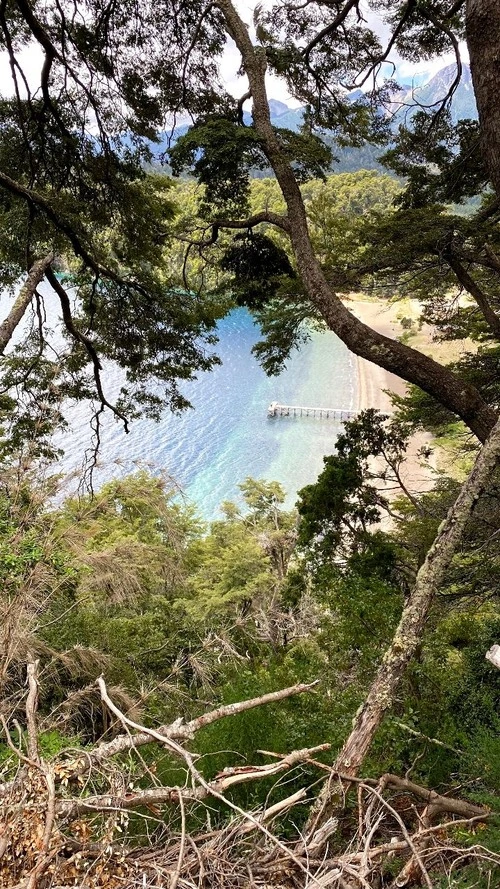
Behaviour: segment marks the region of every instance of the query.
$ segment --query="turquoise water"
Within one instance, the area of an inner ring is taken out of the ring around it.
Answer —
[[[238,498],[238,483],[248,476],[279,481],[287,492],[287,504],[293,505],[297,490],[314,480],[322,468],[323,455],[331,453],[340,427],[335,421],[310,418],[267,418],[267,408],[270,402],[349,409],[355,405],[356,375],[354,358],[332,332],[315,333],[307,344],[291,358],[286,369],[279,377],[267,378],[251,353],[251,347],[259,338],[259,332],[246,309],[238,309],[220,323],[218,351],[223,363],[212,372],[201,374],[197,380],[183,386],[183,391],[195,408],[179,416],[167,414],[159,424],[144,420],[133,422],[128,436],[110,417],[103,431],[101,461],[96,477],[96,483],[145,465],[153,471],[164,471],[174,478],[206,519],[215,518],[221,501]],[[88,412],[80,406],[72,412],[70,430],[63,435],[61,443],[65,450],[64,469],[80,467],[85,448],[89,446]],[[113,380],[107,379],[108,389]]]

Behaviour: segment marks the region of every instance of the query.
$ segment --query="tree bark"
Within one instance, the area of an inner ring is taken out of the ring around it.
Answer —
[[[421,640],[429,610],[462,537],[463,532],[477,502],[490,483],[500,460],[500,420],[478,455],[475,464],[456,501],[442,524],[424,563],[418,573],[413,591],[403,611],[391,644],[385,655],[366,698],[355,717],[352,730],[336,760],[334,770],[348,776],[354,776],[358,773],[375,734],[386,712],[393,704],[401,679]],[[318,798],[308,823],[306,836],[314,831],[330,817],[336,798],[327,784]]]
[[[488,651],[485,656],[493,665],[500,669],[500,645],[494,644]]]
[[[496,411],[486,404],[477,390],[461,380],[443,366],[418,351],[378,333],[354,317],[332,290],[323,273],[310,241],[304,204],[293,169],[283,151],[271,122],[265,83],[266,57],[264,48],[253,46],[247,29],[230,0],[217,0],[217,4],[225,19],[228,31],[238,47],[249,83],[253,104],[253,119],[255,128],[261,137],[265,152],[275,174],[287,207],[289,234],[298,269],[309,297],[318,309],[330,329],[339,336],[352,352],[418,386],[462,419],[481,441],[485,441],[498,418]]]
[[[22,319],[26,311],[32,300],[37,287],[40,283],[44,276],[46,271],[54,259],[54,255],[50,253],[41,259],[35,262],[29,271],[28,276],[19,293],[8,315],[0,325],[0,354],[3,354],[15,330]]]
[[[498,94],[500,79],[500,3],[496,0],[467,0],[466,9],[466,34],[470,57],[471,73],[478,111],[481,135],[481,145],[483,154],[496,195],[500,198],[500,105]]]

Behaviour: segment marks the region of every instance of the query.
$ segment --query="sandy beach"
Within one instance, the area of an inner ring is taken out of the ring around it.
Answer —
[[[358,386],[357,410],[361,411],[371,407],[390,414],[393,410],[390,394],[405,395],[407,384],[401,378],[358,356],[357,360]],[[411,440],[402,474],[404,483],[412,493],[423,492],[432,488],[435,480],[435,472],[436,464],[433,456],[423,463],[419,453],[422,447],[432,445],[432,436],[427,433],[417,433]],[[394,339],[401,335],[402,328],[398,318],[401,308],[398,304],[375,300],[366,300],[356,298],[349,301],[348,306],[352,313],[366,324],[383,334]]]
[[[358,382],[358,398],[357,409],[361,411],[370,407],[389,412],[393,410],[390,398],[385,389],[402,396],[406,390],[406,383],[401,378],[362,358],[358,357],[357,362]],[[395,339],[401,334],[402,328],[396,317],[396,310],[394,305],[378,302],[357,300],[348,304],[352,313],[366,324],[382,334]]]

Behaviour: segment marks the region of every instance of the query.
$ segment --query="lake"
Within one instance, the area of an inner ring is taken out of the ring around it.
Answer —
[[[287,505],[292,505],[300,488],[315,480],[323,465],[323,456],[332,453],[340,427],[337,422],[309,417],[267,418],[267,408],[271,402],[322,407],[352,409],[356,402],[356,360],[332,332],[314,332],[309,342],[289,360],[286,370],[278,377],[268,378],[250,352],[260,333],[247,310],[242,308],[234,311],[218,325],[219,344],[216,348],[223,364],[183,386],[182,391],[195,407],[179,416],[166,413],[160,423],[144,420],[132,422],[129,435],[110,416],[104,424],[100,462],[96,475],[96,484],[118,475],[127,474],[145,465],[152,471],[164,471],[174,478],[205,519],[216,518],[221,501],[238,497],[238,483],[248,476],[280,481],[287,493]],[[90,439],[88,408],[79,405],[69,412],[70,427],[57,441],[66,450],[62,468],[72,470],[80,466]],[[104,379],[107,391],[115,389],[113,378]]]

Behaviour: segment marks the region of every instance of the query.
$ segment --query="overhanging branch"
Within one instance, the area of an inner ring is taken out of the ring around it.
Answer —
[[[354,317],[332,289],[322,270],[311,243],[304,204],[295,174],[272,125],[265,81],[267,64],[265,50],[253,45],[246,27],[231,0],[217,0],[216,4],[224,16],[228,32],[236,42],[253,97],[253,121],[264,151],[272,167],[286,203],[290,238],[299,274],[305,286],[308,296],[327,324],[354,353],[418,386],[451,411],[459,415],[482,442],[487,438],[497,419],[497,412],[485,402],[478,390],[463,381],[442,365],[420,352],[379,333]]]
[[[179,240],[188,242],[191,246],[198,247],[202,249],[216,243],[218,239],[221,229],[236,230],[250,230],[262,224],[269,224],[279,228],[288,233],[290,230],[290,222],[287,216],[280,215],[271,211],[266,210],[258,213],[246,219],[242,220],[216,219],[211,225],[211,232],[209,237],[198,240],[189,239],[185,237],[178,237]]]
[[[42,212],[54,225],[56,229],[67,237],[70,242],[76,256],[82,259],[85,265],[91,269],[99,277],[108,278],[120,286],[132,288],[143,295],[147,295],[146,289],[136,281],[125,279],[111,269],[101,265],[93,258],[88,250],[84,245],[80,237],[66,219],[58,213],[47,199],[37,192],[22,185],[0,170],[0,187],[4,187],[10,193],[22,198],[33,208]]]
[[[123,422],[125,432],[128,433],[129,429],[127,419],[105,396],[102,384],[101,375],[102,366],[96,349],[89,337],[84,334],[76,327],[72,316],[70,300],[66,291],[50,268],[46,268],[46,275],[47,279],[59,298],[64,324],[73,339],[83,345],[92,363],[95,383],[98,395],[102,408],[107,407],[118,418]]]

